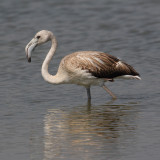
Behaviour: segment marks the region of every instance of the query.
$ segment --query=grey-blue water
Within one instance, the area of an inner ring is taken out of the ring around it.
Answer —
[[[5,0],[0,3],[0,159],[3,160],[152,160],[160,160],[160,85],[160,0],[91,0],[93,1],[85,0],[41,0],[37,1],[23,0]],[[91,107],[87,106],[87,98],[86,91],[83,87],[72,85],[64,85],[54,86],[45,82],[41,76],[41,65],[49,49],[51,44],[49,43],[39,47],[34,51],[32,58],[32,63],[28,63],[25,56],[24,48],[34,35],[38,31],[44,29],[51,30],[56,35],[59,45],[56,53],[49,67],[49,72],[55,74],[60,61],[64,56],[74,51],[87,50],[93,50],[104,51],[120,58],[133,66],[141,75],[142,81],[132,80],[116,81],[107,85],[117,96],[118,100],[112,101],[110,96],[100,87],[91,87],[92,95]]]

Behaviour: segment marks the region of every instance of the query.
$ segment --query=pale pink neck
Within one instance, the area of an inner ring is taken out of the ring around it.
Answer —
[[[52,43],[51,48],[48,53],[42,65],[41,72],[44,79],[45,80],[50,83],[55,84],[59,84],[59,81],[57,76],[55,75],[53,75],[49,74],[48,69],[49,64],[56,50],[57,46],[57,42],[55,37],[54,36],[50,36],[52,37],[50,38]]]

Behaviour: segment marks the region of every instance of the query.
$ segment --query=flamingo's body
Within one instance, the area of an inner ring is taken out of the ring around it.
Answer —
[[[56,38],[55,37],[52,32],[44,30],[38,32],[35,36],[28,44],[25,49],[26,50],[26,54],[29,62],[31,62],[31,53],[34,48],[38,45],[42,44],[50,40],[52,41],[52,45],[50,50],[45,59],[42,66],[42,75],[44,79],[50,83],[55,84],[75,84],[84,86],[87,90],[88,99],[91,99],[90,90],[90,86],[95,85],[96,85],[103,87],[113,98],[117,97],[103,84],[107,81],[114,81],[115,78],[136,79],[141,79],[138,73],[129,65],[121,61],[117,58],[108,54],[102,52],[94,51],[81,51],[70,54],[64,57],[61,61],[56,75],[50,75],[48,72],[48,66],[51,59],[56,50],[57,44]]]

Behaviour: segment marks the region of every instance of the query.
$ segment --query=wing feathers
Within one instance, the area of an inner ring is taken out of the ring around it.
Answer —
[[[117,58],[111,55],[105,53],[97,52],[93,52],[89,51],[87,52],[77,52],[69,55],[64,58],[63,60],[65,64],[65,69],[66,69],[73,72],[77,69],[85,70],[85,71],[98,78],[107,78],[112,79],[119,76],[128,75],[139,76],[139,74],[129,65],[124,62],[121,61]]]

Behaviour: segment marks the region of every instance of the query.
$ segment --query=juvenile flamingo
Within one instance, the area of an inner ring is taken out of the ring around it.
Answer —
[[[61,61],[57,72],[56,75],[53,75],[49,74],[48,70],[48,66],[51,60],[51,59],[55,52],[57,47],[57,43],[56,38],[52,32],[46,30],[42,30],[37,33],[34,37],[27,45],[25,48],[26,54],[29,63],[30,61],[31,63],[31,54],[33,50],[35,47],[40,45],[49,41],[51,41],[52,44],[50,49],[42,65],[41,72],[44,79],[48,82],[52,84],[74,84],[81,85],[85,87],[87,91],[88,100],[92,99],[91,98],[90,88],[92,85],[96,85],[102,87],[111,95],[113,99],[116,99],[116,96],[105,86],[105,82],[109,81],[112,82],[117,78],[130,79],[134,79],[141,80],[139,73],[135,71],[135,69],[126,63],[113,56],[106,53],[101,52],[97,51],[81,51],[75,52],[64,57]]]

